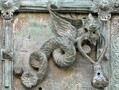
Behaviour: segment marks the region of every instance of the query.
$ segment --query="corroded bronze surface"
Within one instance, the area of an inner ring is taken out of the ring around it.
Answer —
[[[48,24],[49,16],[48,14],[19,14],[15,19],[14,25],[15,49],[15,54],[16,60],[14,65],[16,66],[20,65],[19,66],[23,67],[26,72],[29,68],[31,71],[32,69],[32,68],[30,69],[29,62],[29,56],[31,52],[36,50],[40,48],[43,44],[43,43],[49,39],[49,38],[54,37],[54,35],[50,28]],[[52,89],[59,90],[66,90],[64,89],[71,90],[78,90],[76,89],[85,90],[93,90],[93,87],[92,89],[90,81],[91,79],[93,70],[91,66],[92,66],[90,62],[83,58],[80,54],[81,53],[77,53],[77,57],[76,60],[73,65],[68,68],[66,68],[64,69],[59,67],[53,62],[52,57],[49,61],[48,72],[43,82],[38,84],[39,85],[31,90],[37,90],[35,89],[41,88],[45,90],[54,90]],[[26,90],[25,87],[23,87],[21,83],[18,79],[14,77],[14,88],[20,90],[22,87],[22,90]],[[91,56],[95,57],[94,56],[94,51]],[[84,14],[83,16],[79,15],[80,17],[84,17]],[[43,32],[38,32],[41,31]],[[33,29],[33,33],[32,31]],[[46,36],[47,34],[47,38]],[[40,39],[37,39],[38,38]]]
[[[34,60],[33,63],[30,64],[33,66],[34,68],[38,69],[39,64],[37,63],[37,61],[34,63]],[[34,43],[34,39],[30,38],[33,37],[33,34],[32,33],[30,33],[31,35],[28,36],[27,39],[28,39],[28,43],[29,41],[33,40]],[[45,50],[44,47],[46,47],[45,44],[44,44],[43,48],[41,47],[41,51]],[[38,43],[39,42],[39,44],[38,45],[41,46],[41,44],[40,44],[41,41],[38,40],[38,41],[37,40],[36,41]],[[42,83],[44,85],[44,82],[46,83],[45,80],[41,83],[41,84],[37,84],[42,86]],[[28,67],[29,65],[26,67],[26,71],[28,70]],[[75,88],[83,88],[83,87],[75,87]],[[27,59],[25,59],[28,62],[28,58],[29,56],[27,55],[28,56]],[[47,44],[48,42],[46,42],[46,45],[50,45],[50,44]],[[35,23],[35,19],[34,22],[30,22],[32,24],[32,23]],[[31,53],[32,50],[31,50],[31,48],[29,49]],[[49,53],[46,52],[46,54],[48,54],[49,57]],[[58,73],[58,71],[53,71],[55,72]],[[34,17],[38,18],[35,15]],[[41,27],[37,25],[37,27]],[[34,34],[35,35],[34,38],[37,36]],[[53,42],[53,44],[55,44],[55,42]],[[46,75],[46,79],[48,79]],[[47,87],[43,87],[47,89]],[[42,67],[42,64],[41,65],[40,67]],[[20,31],[21,33],[24,33]],[[52,42],[52,41],[49,41],[49,42]],[[47,49],[47,50],[50,50],[50,49]],[[37,22],[38,25],[39,23]],[[71,67],[68,67],[71,68],[73,65]],[[27,23],[26,25],[28,25]],[[49,26],[47,26],[48,28]],[[22,39],[24,39],[21,37]],[[19,42],[16,40],[17,42]],[[26,47],[24,49],[26,49]],[[70,81],[70,79],[68,79]],[[33,20],[33,17],[32,20]],[[33,27],[36,28],[36,27]],[[59,40],[62,41],[62,40]],[[26,43],[26,42],[23,42]],[[31,43],[30,43],[29,46]],[[21,45],[24,46],[24,45]],[[21,50],[24,51],[24,50]],[[28,54],[28,53],[25,53]],[[56,68],[56,67],[53,67]],[[86,79],[86,76],[85,79]],[[89,83],[89,82],[86,82]],[[92,30],[92,28],[91,29]],[[36,31],[38,33],[38,32]],[[53,35],[53,33],[52,34]],[[26,34],[26,35],[28,35]],[[52,45],[52,43],[51,44]],[[33,46],[35,46],[33,45]],[[26,50],[25,51],[26,52]],[[36,59],[36,60],[38,60]],[[41,70],[43,70],[41,69]],[[85,70],[83,69],[83,70]],[[79,72],[81,74],[81,73]],[[40,75],[40,73],[39,74]],[[43,80],[41,79],[41,80]],[[29,14],[30,15],[30,14]],[[39,16],[40,16],[40,15]],[[27,19],[28,20],[28,19]],[[40,21],[40,20],[39,20]],[[42,25],[42,24],[41,24]],[[48,24],[47,24],[48,25]],[[29,27],[28,27],[29,28]],[[46,28],[46,27],[45,28]],[[50,29],[50,28],[49,28]],[[88,29],[88,28],[87,28]],[[98,28],[97,28],[98,29]],[[31,30],[31,29],[30,29]],[[34,29],[35,30],[35,29]],[[38,30],[38,29],[37,29]],[[16,32],[17,33],[17,32]],[[40,32],[39,32],[40,33]],[[45,33],[44,33],[45,34]],[[19,35],[18,35],[19,36]],[[52,40],[52,39],[51,40]],[[66,42],[65,42],[66,43]],[[93,43],[92,43],[93,44]],[[17,44],[18,45],[18,44]],[[40,45],[39,44],[40,44]],[[32,47],[32,46],[31,46]],[[40,48],[40,47],[39,47]],[[37,50],[37,49],[36,50]],[[43,50],[42,50],[43,49]],[[33,50],[34,51],[34,50]],[[28,52],[28,51],[27,51]],[[94,53],[94,52],[93,52]],[[77,58],[78,59],[78,58]],[[41,62],[42,63],[42,62]],[[17,64],[16,64],[17,65]],[[60,67],[59,68],[60,68]],[[82,67],[83,68],[83,67]],[[63,70],[63,69],[62,69]],[[72,72],[73,73],[73,72]],[[49,74],[48,74],[49,75]],[[75,76],[75,75],[74,75]],[[91,80],[91,79],[90,79]],[[47,80],[46,80],[47,81]],[[76,80],[77,81],[77,80]],[[90,84],[91,85],[91,84]],[[31,87],[31,86],[30,86]],[[37,87],[36,87],[37,88]]]
[[[40,49],[36,51],[31,54],[29,60],[30,64],[33,68],[38,69],[38,71],[35,75],[35,72],[34,74],[28,71],[26,71],[22,74],[21,79],[22,84],[27,88],[31,88],[35,86],[36,86],[37,83],[42,81],[46,75],[47,74],[48,66],[48,60],[52,53],[54,61],[58,66],[66,68],[72,65],[76,59],[76,48],[78,47],[80,53],[83,55],[93,63],[96,68],[96,65],[100,64],[107,50],[107,41],[105,37],[101,32],[100,30],[101,26],[99,22],[98,22],[90,13],[88,19],[84,21],[83,19],[74,19],[66,18],[53,11],[51,7],[52,6],[50,2],[49,1],[48,8],[51,15],[52,26],[52,30],[53,28],[59,36],[50,39],[44,43]],[[89,41],[90,44],[95,46],[98,44],[97,42],[101,37],[104,43],[104,48],[98,59],[98,61],[96,62],[89,57],[83,50],[81,45],[84,43],[82,42],[86,43],[85,40]],[[105,88],[108,84],[108,80],[106,76],[104,77],[100,77],[104,75],[103,72],[102,68],[100,69],[101,76],[96,74],[95,76],[95,73],[92,82],[92,86],[96,88]],[[94,73],[100,71],[96,69],[96,72],[94,68]],[[75,44],[78,43],[77,47],[75,47]],[[80,27],[75,27],[78,25]],[[75,22],[77,22],[76,24],[74,23]],[[80,32],[80,37],[79,35]],[[75,21],[72,22],[71,21]],[[96,83],[95,81],[96,79]],[[83,29],[80,29],[81,28]],[[95,78],[96,77],[98,78]],[[101,79],[98,79],[99,78]]]
[[[51,15],[54,22],[49,23],[49,14],[34,13],[20,13],[14,18],[13,12],[17,11],[18,12],[47,12],[47,6],[48,0],[42,1],[36,0],[36,3],[32,0],[21,0],[20,2],[17,0],[0,0],[0,6],[1,14],[4,22],[0,24],[2,28],[1,29],[0,38],[1,44],[0,49],[1,47],[1,58],[2,62],[0,61],[1,65],[0,69],[2,76],[0,76],[0,81],[2,81],[2,85],[0,85],[2,89],[13,90],[13,89],[18,90],[26,90],[26,87],[30,88],[33,87],[31,90],[87,90],[96,90],[90,85],[98,89],[102,89],[107,86],[109,81],[109,87],[106,88],[106,90],[119,90],[118,79],[119,75],[118,74],[118,27],[118,16],[114,16],[111,21],[111,13],[119,13],[119,4],[118,0],[76,0],[78,1],[72,0],[66,0],[62,1],[56,0],[50,0],[60,8],[54,9],[59,12],[72,13],[70,12],[81,13],[97,13],[100,24],[101,28],[97,28],[97,25],[89,25],[93,23],[89,21],[85,18],[89,15],[67,14],[68,18],[63,17],[55,13]],[[13,68],[12,64],[13,66],[18,68],[14,68],[14,81],[12,81]],[[55,31],[51,32],[53,28],[48,25],[54,25]],[[79,36],[85,34],[85,39],[80,38]],[[106,56],[107,61],[103,61],[101,64],[102,59],[105,59]],[[12,38],[12,32],[14,32],[14,38]],[[77,41],[79,46],[78,45],[79,52],[77,49]],[[53,57],[48,58],[52,53]],[[12,20],[14,20],[13,25],[13,29],[12,26]],[[89,61],[93,62],[93,67],[92,65]],[[39,50],[41,50],[34,53],[32,52]],[[110,77],[108,82],[107,76]],[[55,37],[60,36],[59,39]],[[53,45],[57,48],[54,49]],[[71,17],[76,19],[70,19]],[[98,29],[101,29],[99,33]],[[83,53],[83,58],[81,54],[81,53]],[[92,84],[90,82],[92,78]],[[13,44],[13,39],[14,41],[14,47]],[[109,48],[107,49],[106,44]],[[85,23],[86,19],[88,21]],[[105,39],[107,41],[105,44]],[[82,43],[79,41],[82,40]],[[65,66],[69,66],[68,68]],[[68,40],[65,39],[68,38]]]

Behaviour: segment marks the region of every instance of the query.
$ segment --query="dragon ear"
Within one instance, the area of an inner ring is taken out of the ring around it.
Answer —
[[[91,13],[88,15],[88,19],[92,22],[96,19],[93,17]]]
[[[84,24],[84,28],[88,30],[89,30],[89,26],[92,25],[90,24],[94,22],[94,16],[93,18],[92,14],[89,14],[87,19]]]
[[[78,32],[77,28],[72,25],[68,20],[68,18],[66,18],[53,11],[51,8],[51,5],[48,6],[48,7],[51,17],[51,19],[52,29],[55,30],[55,31],[59,36],[66,37],[72,40],[72,41],[76,41],[77,36],[77,32]]]
[[[93,14],[89,14],[88,17],[88,18],[84,24],[84,29],[85,27],[88,31],[91,24],[92,25],[96,25],[96,28],[99,28],[100,26],[99,20],[98,22],[96,19],[91,15]]]

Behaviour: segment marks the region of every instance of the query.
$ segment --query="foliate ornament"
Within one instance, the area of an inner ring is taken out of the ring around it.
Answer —
[[[20,4],[19,1],[20,0],[2,0],[0,4],[1,4],[0,7],[1,12],[3,17],[6,19],[11,19],[13,15],[13,12],[16,10],[18,10],[20,5],[18,4]]]
[[[111,14],[110,14],[113,9],[112,2],[108,0],[102,0],[98,2],[94,2],[92,7],[91,8],[91,9],[93,12],[97,12],[98,14],[98,16],[101,21],[107,21],[111,18]]]

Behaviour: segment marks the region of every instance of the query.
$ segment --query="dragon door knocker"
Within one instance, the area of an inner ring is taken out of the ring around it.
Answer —
[[[87,58],[93,65],[94,73],[94,75],[91,82],[93,87],[97,88],[98,89],[102,89],[107,86],[109,82],[108,79],[105,74],[102,67],[101,62],[103,59],[107,50],[107,42],[106,38],[103,34],[99,32],[100,29],[99,24],[90,14],[89,16],[89,21],[88,19],[86,23],[87,25],[85,26],[89,25],[87,26],[89,27],[84,27],[88,30],[87,33],[86,33],[79,37],[78,41],[77,42],[78,46],[77,44],[79,50],[83,56]],[[89,57],[82,48],[82,42],[85,40],[89,40],[91,44],[93,44],[95,47],[96,43],[96,42],[101,36],[104,46],[103,50],[97,60],[94,60]]]
[[[48,60],[52,53],[54,60],[54,61],[58,66],[63,67],[67,67],[74,63],[74,62],[76,59],[76,48],[78,48],[79,52],[86,58],[91,61],[92,65],[93,63],[94,72],[91,83],[94,88],[100,89],[105,88],[108,84],[108,79],[104,73],[103,70],[101,63],[101,62],[103,59],[107,50],[107,42],[106,38],[100,31],[100,24],[90,13],[87,20],[85,21],[82,19],[71,19],[60,15],[54,11],[53,11],[51,7],[54,5],[49,4],[48,7],[49,12],[50,12],[52,24],[52,29],[57,35],[57,37],[49,39],[50,40],[46,41],[40,49],[40,50],[33,52],[30,56],[29,61],[30,59],[30,64],[34,69],[38,70],[36,74],[32,72],[23,72],[23,70],[19,68],[18,71],[16,67],[16,71],[14,70],[15,75],[17,75],[21,76],[21,80],[23,85],[28,88],[32,88],[33,87],[43,80],[47,73],[48,65]],[[97,40],[98,40],[100,39],[103,45],[101,46],[104,46],[102,51],[101,54],[97,60],[97,61],[90,58],[87,54],[91,52],[91,47],[88,45],[82,46],[82,43],[86,40],[91,44],[95,46],[95,48],[97,44]],[[88,51],[85,51],[86,48],[88,48]]]

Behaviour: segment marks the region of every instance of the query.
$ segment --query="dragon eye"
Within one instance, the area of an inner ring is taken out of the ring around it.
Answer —
[[[94,34],[97,32],[93,31],[93,35]]]
[[[84,27],[85,32],[87,32],[89,31],[85,28]]]

